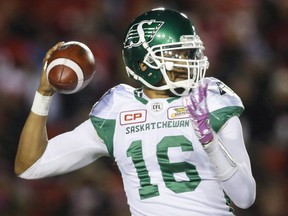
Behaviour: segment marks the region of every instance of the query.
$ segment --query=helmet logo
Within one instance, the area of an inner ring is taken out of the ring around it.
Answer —
[[[165,22],[153,20],[144,20],[140,22],[133,25],[129,30],[125,39],[124,46],[124,48],[129,48],[141,46],[144,43],[150,43],[153,39],[160,28],[164,23]]]

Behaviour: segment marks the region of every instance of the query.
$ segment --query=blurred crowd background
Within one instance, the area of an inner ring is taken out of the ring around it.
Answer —
[[[28,181],[17,178],[13,172],[14,160],[21,130],[25,120],[28,115],[41,72],[42,60],[47,50],[59,41],[77,40],[85,43],[92,49],[97,61],[97,72],[91,84],[85,90],[73,95],[55,95],[52,105],[48,124],[49,136],[52,137],[59,133],[72,129],[79,123],[86,119],[93,104],[111,87],[121,82],[135,84],[128,79],[122,63],[121,50],[126,29],[133,18],[146,11],[159,6],[180,10],[188,15],[194,23],[205,45],[210,64],[208,75],[219,78],[231,87],[242,99],[246,109],[241,117],[248,151],[257,185],[257,198],[255,204],[247,210],[241,210],[235,207],[236,216],[281,216],[288,215],[288,166],[288,9],[288,0],[200,0],[161,0],[27,0],[0,0],[0,216],[128,216],[129,212],[118,169],[111,159],[104,158],[78,171],[66,175],[39,180]]]

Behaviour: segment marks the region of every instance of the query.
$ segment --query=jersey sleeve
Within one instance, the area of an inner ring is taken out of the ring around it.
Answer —
[[[112,117],[116,115],[113,112],[113,106],[111,106],[113,99],[114,88],[112,88],[104,94],[100,100],[94,105],[89,115],[89,117],[92,123],[94,128],[97,132],[97,133],[107,147],[109,154],[112,155],[113,147],[113,136],[115,129],[115,121]]]
[[[106,92],[103,96],[93,107],[91,111],[89,116],[93,125],[99,136],[103,141],[107,147],[110,156],[113,156],[113,142],[115,131],[116,119],[119,114],[119,110],[123,104],[121,103],[127,99],[128,95],[134,91],[134,88],[125,84],[120,84],[112,88]]]
[[[18,177],[29,179],[37,179],[46,177],[50,176],[54,176],[74,171],[83,167],[91,163],[99,158],[103,156],[108,156],[108,152],[106,147],[100,137],[98,136],[93,127],[90,120],[88,119],[73,130],[59,135],[49,140],[47,147],[45,151],[41,157],[29,168]]]
[[[227,121],[229,119],[234,116],[240,116],[244,110],[244,107],[240,98],[234,91],[221,81],[212,77],[208,77],[210,78],[205,78],[205,82],[208,82],[208,91],[207,95],[208,107],[210,114],[209,116],[212,128],[217,133]]]
[[[245,144],[243,137],[243,133],[241,123],[238,117],[233,117],[228,120],[226,125],[219,131],[218,135],[226,149],[229,153],[234,159],[237,163],[237,171],[230,179],[220,182],[225,192],[235,205],[241,208],[247,208],[255,201],[256,193],[256,183],[252,173],[250,160]],[[239,185],[241,185],[241,190],[238,189]]]

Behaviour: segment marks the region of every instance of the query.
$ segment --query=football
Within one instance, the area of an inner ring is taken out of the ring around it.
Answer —
[[[53,88],[59,92],[63,94],[72,94],[77,92],[81,90],[87,86],[93,78],[95,71],[95,59],[93,54],[89,47],[83,43],[76,41],[70,41],[65,43],[52,53],[47,62],[46,75],[48,81]]]

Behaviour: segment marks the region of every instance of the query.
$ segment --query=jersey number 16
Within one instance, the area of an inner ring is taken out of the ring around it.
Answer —
[[[170,163],[168,155],[168,149],[171,147],[180,147],[183,152],[189,151],[193,151],[193,147],[191,142],[184,136],[168,136],[163,138],[157,145],[157,155],[158,163],[160,167],[162,174],[163,179],[167,188],[176,193],[188,192],[189,191],[194,191],[199,184],[201,180],[195,167],[193,164],[183,161],[184,162]],[[151,179],[144,161],[143,157],[142,140],[138,140],[133,142],[132,142],[130,146],[127,151],[127,156],[131,157],[136,169],[140,182],[141,188],[139,189],[140,199],[146,199],[152,197],[159,196],[159,192],[157,184],[151,184]],[[182,173],[185,172],[189,180],[185,181],[176,181],[173,173]]]

